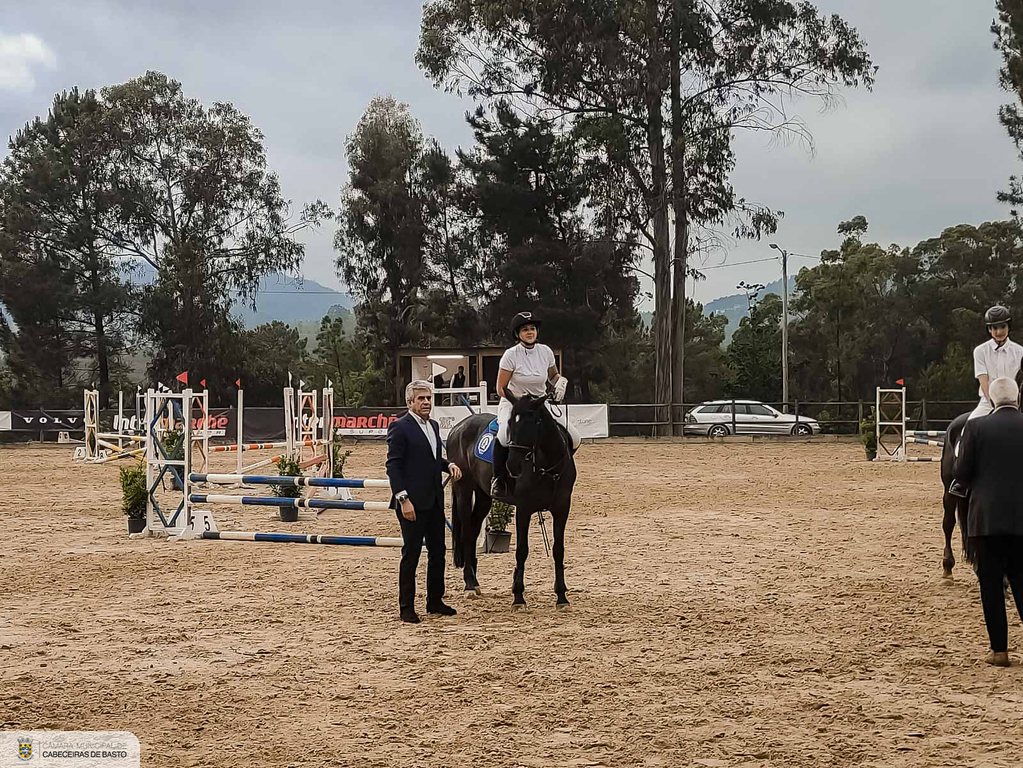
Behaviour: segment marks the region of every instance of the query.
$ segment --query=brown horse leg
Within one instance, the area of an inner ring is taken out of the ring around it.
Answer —
[[[957,505],[959,498],[950,494],[946,491],[943,495],[943,508],[944,512],[942,525],[945,541],[942,563],[944,578],[951,579],[955,561],[951,543],[952,536],[955,528]]]

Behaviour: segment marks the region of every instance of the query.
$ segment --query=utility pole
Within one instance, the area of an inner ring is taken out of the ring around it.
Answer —
[[[783,295],[782,344],[782,364],[783,398],[784,408],[787,412],[789,400],[788,373],[788,277],[787,266],[788,252],[772,242],[769,248],[779,251],[782,257]]]

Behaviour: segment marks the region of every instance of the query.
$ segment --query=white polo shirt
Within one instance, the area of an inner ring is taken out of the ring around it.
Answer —
[[[545,395],[549,369],[557,364],[553,351],[549,346],[537,342],[531,350],[519,343],[506,350],[499,363],[500,369],[511,371],[512,375],[507,388],[517,397],[529,394],[539,397]]]
[[[1002,377],[1015,378],[1023,360],[1023,346],[1008,339],[1000,348],[995,342],[993,338],[974,348],[974,367],[975,379],[984,374],[988,375],[990,381]],[[984,397],[983,389],[979,389],[979,397]]]

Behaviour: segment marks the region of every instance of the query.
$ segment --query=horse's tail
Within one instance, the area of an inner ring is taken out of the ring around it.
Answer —
[[[464,567],[464,555],[462,547],[462,537],[461,533],[462,523],[458,505],[459,491],[457,481],[452,481],[452,499],[451,514],[452,536],[453,560],[455,567],[460,568]]]

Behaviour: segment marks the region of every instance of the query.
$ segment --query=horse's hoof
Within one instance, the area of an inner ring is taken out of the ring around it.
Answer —
[[[526,603],[513,603],[512,608],[513,611],[520,611],[526,609]]]
[[[466,587],[464,594],[466,598],[474,599],[477,597],[482,596],[482,591],[478,586],[476,587]]]
[[[567,602],[562,602],[556,603],[556,610],[561,611],[565,611],[569,609],[570,604],[566,601]]]
[[[951,570],[943,571],[942,579],[949,581],[953,581],[953,574]]]

